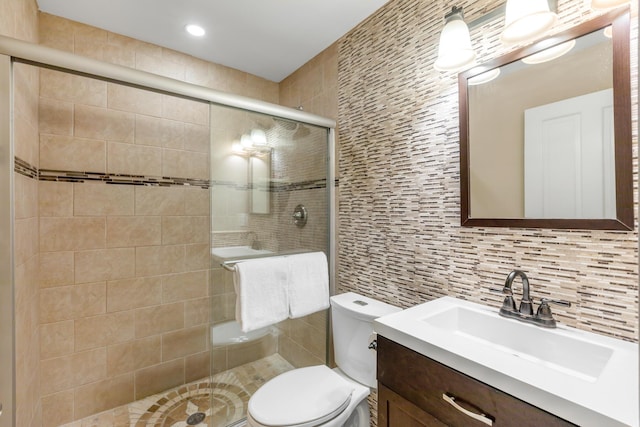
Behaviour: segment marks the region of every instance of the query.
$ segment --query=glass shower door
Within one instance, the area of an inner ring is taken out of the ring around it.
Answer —
[[[231,425],[245,418],[248,400],[261,385],[275,376],[290,369],[326,363],[328,318],[326,310],[299,319],[290,319],[244,334],[236,320],[236,294],[233,281],[233,264],[247,258],[275,256],[300,252],[322,251],[328,255],[329,192],[327,187],[328,129],[228,107],[211,105],[211,228],[212,362],[212,426]],[[306,223],[294,217],[295,209],[306,212]]]

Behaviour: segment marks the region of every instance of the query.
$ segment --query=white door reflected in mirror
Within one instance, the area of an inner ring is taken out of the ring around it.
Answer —
[[[611,88],[525,110],[524,173],[525,218],[607,218],[612,219],[616,217],[614,145],[613,124],[613,92]]]

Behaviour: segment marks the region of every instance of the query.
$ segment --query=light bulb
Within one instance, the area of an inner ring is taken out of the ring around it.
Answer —
[[[201,37],[205,35],[205,30],[201,26],[194,24],[188,24],[190,25],[186,25],[185,30],[190,34],[196,37]]]

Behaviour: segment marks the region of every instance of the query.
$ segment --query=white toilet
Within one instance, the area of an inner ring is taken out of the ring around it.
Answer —
[[[301,368],[284,373],[265,383],[249,400],[247,421],[249,426],[258,427],[318,427],[368,427],[370,423],[370,415],[367,400],[371,388],[376,388],[376,352],[368,348],[373,338],[373,320],[377,317],[399,311],[400,308],[350,292],[330,297],[335,360],[338,367],[333,370],[324,365]]]

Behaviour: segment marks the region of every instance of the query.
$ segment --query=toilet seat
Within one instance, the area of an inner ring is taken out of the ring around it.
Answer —
[[[259,388],[249,401],[248,412],[251,420],[262,426],[286,426],[307,427],[316,426],[334,418],[348,407],[354,390],[354,385],[332,370],[324,365],[295,369],[275,377]]]

